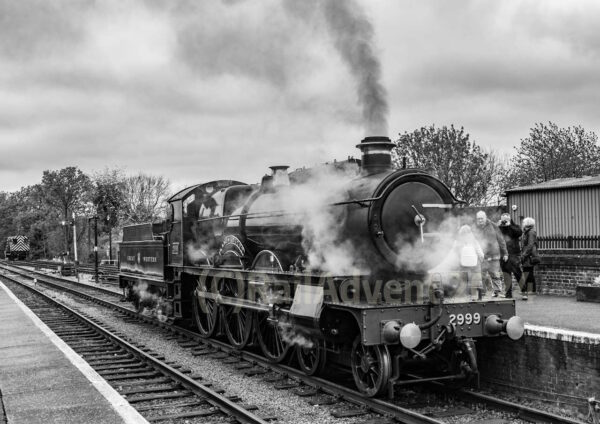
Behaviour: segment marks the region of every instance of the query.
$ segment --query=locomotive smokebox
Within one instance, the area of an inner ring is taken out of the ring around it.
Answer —
[[[391,150],[395,145],[388,137],[382,136],[371,136],[363,139],[361,143],[356,146],[362,151],[362,168],[363,174],[369,175],[392,170]]]

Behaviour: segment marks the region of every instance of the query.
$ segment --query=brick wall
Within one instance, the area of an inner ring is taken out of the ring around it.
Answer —
[[[541,263],[537,266],[535,270],[538,289],[542,294],[559,295],[570,295],[574,296],[577,284],[592,284],[594,280],[600,276],[600,252],[597,250],[541,250]]]
[[[600,398],[600,335],[578,332],[571,332],[527,325],[525,337],[515,342],[506,337],[482,340],[477,342],[481,386],[488,389],[492,388],[498,392],[518,395],[534,400],[544,399],[559,407],[572,412],[574,416],[580,414],[587,415],[587,399],[591,397]]]

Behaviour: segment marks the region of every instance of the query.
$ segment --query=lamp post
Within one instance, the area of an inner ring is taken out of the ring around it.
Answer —
[[[98,219],[97,210],[96,204],[88,203],[85,208],[88,219],[88,225],[91,220],[94,220],[94,280],[97,285],[98,283],[98,227],[97,223]]]
[[[75,216],[75,212],[73,212],[72,215],[73,221],[72,219],[73,233],[74,253],[74,261],[76,265],[78,261],[77,248],[77,244],[76,227]]]
[[[110,219],[112,218],[108,214],[106,218],[107,222],[109,238],[109,263],[112,264],[112,229],[110,223]]]
[[[94,220],[94,249],[93,247],[94,253],[94,280],[97,285],[98,283],[98,237],[97,224],[98,216],[94,214],[94,216],[88,218],[88,224],[90,220]]]
[[[64,227],[65,241],[65,249],[66,255],[63,262],[67,262],[69,258],[70,254],[70,252],[68,240],[68,230],[67,226],[74,225],[74,221],[70,221],[64,220],[60,222],[62,223],[60,224]]]

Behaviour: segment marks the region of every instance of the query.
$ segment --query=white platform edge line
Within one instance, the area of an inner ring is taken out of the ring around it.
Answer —
[[[67,358],[92,384],[107,400],[112,407],[123,419],[125,423],[132,424],[148,424],[148,421],[138,412],[116,391],[82,358],[63,341],[24,304],[0,281],[0,286],[28,317],[52,342]]]
[[[570,342],[595,345],[600,344],[600,334],[579,331],[548,327],[530,324],[525,324],[525,334],[529,336],[534,336],[542,338],[553,339]]]

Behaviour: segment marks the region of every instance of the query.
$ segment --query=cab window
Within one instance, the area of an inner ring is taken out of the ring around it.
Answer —
[[[224,197],[224,190],[220,190],[220,191],[211,196],[207,196],[202,202],[202,205],[200,209],[200,218],[207,218],[218,217],[222,216],[222,208]]]
[[[183,200],[183,216],[186,217],[193,218],[197,218],[198,216],[198,209],[196,206],[196,194],[192,194]]]
[[[238,187],[233,187],[227,190],[225,200],[224,215],[227,216],[231,215],[246,202],[246,201],[254,189],[250,186],[242,186]]]
[[[182,205],[181,201],[177,201],[172,203],[173,211],[173,222],[176,222],[181,221],[182,217]]]

